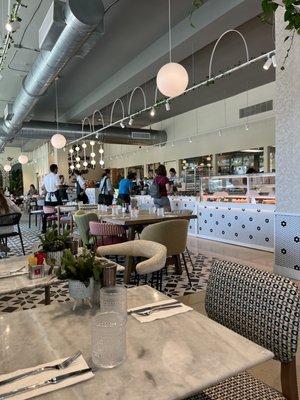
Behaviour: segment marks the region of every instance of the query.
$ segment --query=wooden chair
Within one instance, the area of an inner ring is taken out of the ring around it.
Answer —
[[[217,385],[187,399],[192,400],[298,400],[298,392],[295,357],[297,348],[300,318],[299,314],[300,298],[298,289],[289,279],[228,261],[214,261],[210,275],[206,295],[206,309],[208,316],[212,319],[274,353],[275,359],[281,362],[281,376],[282,394],[265,384],[246,372],[224,381]]]
[[[5,228],[12,227],[11,231],[7,230],[7,232],[5,232],[6,229],[4,229],[4,232],[0,234],[0,239],[5,245],[7,248],[7,244],[8,238],[12,237],[19,236],[23,254],[25,255],[25,250],[24,248],[22,235],[19,223],[20,223],[21,215],[20,213],[11,213],[4,215],[0,215],[0,231],[2,229],[1,228]],[[18,228],[15,232],[14,227]],[[7,251],[5,251],[5,255],[7,256]]]

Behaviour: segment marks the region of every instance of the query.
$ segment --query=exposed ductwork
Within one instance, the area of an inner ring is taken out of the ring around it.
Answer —
[[[30,71],[23,82],[22,87],[13,104],[7,107],[7,112],[0,129],[0,150],[3,150],[6,143],[12,140],[16,134],[20,131],[26,119],[41,96],[44,94],[55,78],[72,56],[74,56],[83,45],[91,36],[98,26],[102,26],[104,15],[104,8],[101,0],[91,0],[87,1],[77,0],[69,0],[65,3],[55,0],[48,12],[40,31],[40,40],[42,38],[40,45],[41,51]]]
[[[160,131],[148,129],[143,129],[110,127],[106,130],[101,132],[99,139],[106,143],[115,144],[147,145],[164,144],[167,140],[167,135],[166,131]],[[49,139],[53,134],[57,128],[55,123],[39,121],[32,121],[27,123],[24,123],[20,133],[24,139]],[[59,132],[63,134],[68,140],[73,140],[81,137],[83,133],[80,125],[74,124],[59,124]],[[7,136],[0,131],[0,139]],[[84,133],[88,133],[90,131],[85,130]],[[95,127],[96,129],[101,127]]]

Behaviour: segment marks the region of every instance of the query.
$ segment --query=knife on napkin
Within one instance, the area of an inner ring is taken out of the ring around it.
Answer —
[[[85,374],[85,373],[92,372],[92,368],[88,368],[73,372],[72,372],[54,377],[43,382],[36,384],[29,385],[25,387],[17,389],[4,393],[0,395],[0,400],[4,400],[10,397],[41,388],[50,385],[54,385],[59,383],[69,378]]]

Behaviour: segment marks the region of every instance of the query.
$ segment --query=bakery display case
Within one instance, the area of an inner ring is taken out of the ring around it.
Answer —
[[[204,177],[201,178],[201,197],[203,201],[218,202],[247,203],[275,204],[276,200],[275,193],[275,173],[271,173],[267,174],[235,175]]]

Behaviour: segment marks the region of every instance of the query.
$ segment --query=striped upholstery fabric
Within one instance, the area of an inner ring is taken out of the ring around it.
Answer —
[[[43,210],[44,214],[54,214],[56,211],[54,207],[50,206],[43,206]]]
[[[214,320],[274,353],[277,360],[286,363],[292,361],[295,356],[297,349],[300,317],[299,312],[300,298],[298,289],[289,279],[247,266],[240,265],[229,261],[217,261],[213,264],[208,284],[206,296],[206,310],[209,317]]]
[[[99,222],[91,221],[90,223],[89,221],[90,234],[94,236],[115,236],[124,235],[125,233],[125,229],[121,226],[113,224]]]

